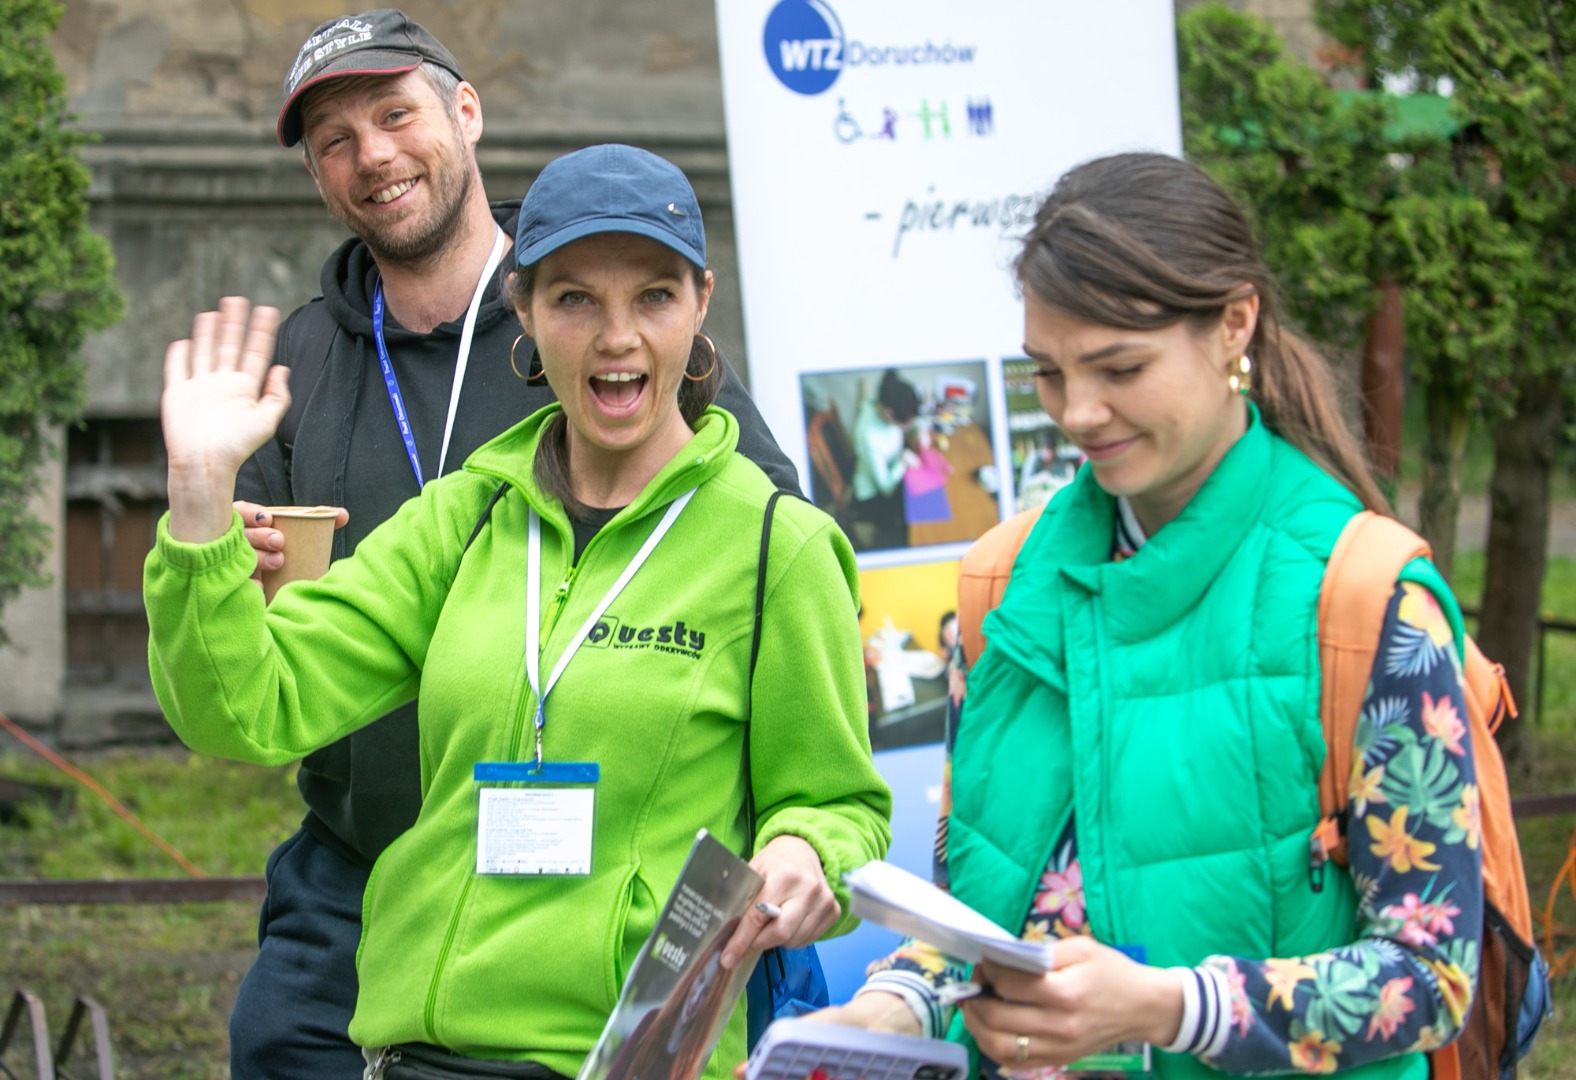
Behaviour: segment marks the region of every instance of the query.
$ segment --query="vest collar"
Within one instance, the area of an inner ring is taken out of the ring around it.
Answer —
[[[1107,630],[1123,640],[1140,639],[1178,621],[1202,596],[1257,520],[1267,494],[1276,441],[1251,403],[1247,429],[1176,518],[1152,535],[1138,553],[1119,564],[1109,561],[1117,500],[1100,488],[1087,464],[1054,502],[1031,533],[1016,564],[1013,585],[1001,603],[1002,617],[988,634],[993,643],[1018,628],[1032,628],[1058,616],[1057,578],[1080,593],[1103,596]],[[1020,640],[1015,651],[1038,652],[1033,642]]]

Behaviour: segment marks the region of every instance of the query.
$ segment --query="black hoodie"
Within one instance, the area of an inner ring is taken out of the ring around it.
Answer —
[[[333,505],[349,509],[349,524],[336,532],[333,558],[343,557],[419,490],[386,391],[372,334],[371,306],[378,271],[363,241],[351,238],[331,255],[321,272],[322,297],[294,311],[280,327],[275,362],[302,367],[310,387],[291,384],[300,425],[293,433],[281,432],[246,463],[238,479],[236,497],[266,505]],[[303,760],[297,783],[309,809],[304,828],[353,862],[367,866],[416,819],[420,801],[416,706],[412,703]],[[509,351],[522,328],[494,282],[488,286],[477,316],[470,359],[445,462],[445,472],[455,470],[480,445],[554,399],[545,379],[527,384],[509,366]],[[412,333],[386,319],[385,336],[426,478],[436,476],[462,327],[459,321],[441,324],[425,335]],[[730,365],[716,403],[734,414],[740,422],[740,452],[755,460],[782,489],[799,494],[797,476]],[[519,202],[493,204],[493,216],[513,237]],[[516,350],[517,365],[524,372],[533,348],[528,338]]]

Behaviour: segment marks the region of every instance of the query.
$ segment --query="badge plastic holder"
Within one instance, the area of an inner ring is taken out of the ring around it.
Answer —
[[[473,778],[477,785],[477,874],[487,876],[586,876],[592,872],[596,785],[601,775],[598,763],[481,762],[474,765]]]
[[[773,1021],[748,1059],[746,1080],[803,1080],[817,1070],[831,1080],[965,1080],[969,1056],[962,1046],[937,1040],[880,1032],[800,1018],[786,1018]]]

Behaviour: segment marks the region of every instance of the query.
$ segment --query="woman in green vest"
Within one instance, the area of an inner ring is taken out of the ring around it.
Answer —
[[[1327,363],[1276,319],[1274,287],[1241,209],[1197,167],[1164,155],[1134,154],[1095,160],[1066,174],[1040,209],[1015,266],[1024,291],[1025,339],[1045,409],[1088,458],[1075,480],[1051,500],[1024,542],[1002,601],[982,624],[989,644],[968,674],[966,705],[951,728],[950,801],[943,800],[941,876],[959,898],[1025,937],[1054,939],[1054,971],[1035,977],[987,963],[971,972],[912,942],[881,963],[854,1000],[828,1017],[873,1028],[959,1037],[978,1049],[983,1074],[1043,1075],[1118,1043],[1149,1050],[1157,1076],[1349,1071],[1367,1077],[1426,1077],[1425,1051],[1454,1039],[1468,1012],[1477,971],[1483,901],[1476,791],[1460,672],[1458,607],[1436,572],[1414,563],[1394,587],[1356,741],[1348,810],[1350,872],[1312,873],[1308,836],[1320,819],[1316,780],[1324,757],[1315,625],[1322,574],[1337,536],[1358,510],[1387,508],[1339,407]],[[968,978],[985,991],[954,1010],[941,988]]]

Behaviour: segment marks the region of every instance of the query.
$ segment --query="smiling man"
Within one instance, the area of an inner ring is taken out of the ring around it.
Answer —
[[[276,361],[291,366],[292,405],[279,431],[244,468],[237,483],[238,504],[261,565],[276,569],[289,554],[262,505],[329,505],[348,509],[348,523],[336,533],[334,556],[342,557],[432,478],[455,469],[475,448],[554,399],[545,379],[526,380],[535,347],[498,291],[497,270],[514,234],[519,202],[489,204],[474,153],[483,129],[481,100],[447,47],[401,12],[382,8],[325,22],[305,41],[287,75],[277,131],[282,146],[301,145],[307,167],[328,209],[355,235],[331,255],[321,271],[321,297],[293,312],[280,328]],[[260,955],[244,981],[231,1020],[232,1075],[239,1080],[282,1080],[361,1075],[362,1055],[345,1033],[357,996],[355,960],[366,880],[376,856],[414,821],[421,802],[414,704],[303,761],[297,780],[308,810],[302,829],[272,854],[268,866],[268,894],[260,920]],[[740,420],[740,451],[755,460],[780,487],[797,492],[797,477],[725,359],[725,381],[716,401]]]

